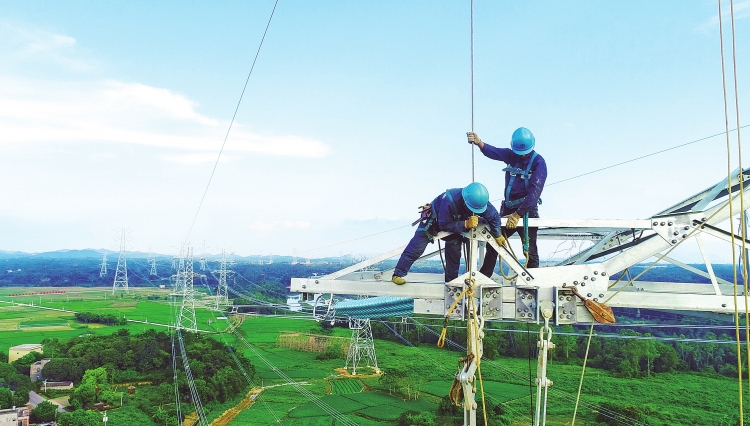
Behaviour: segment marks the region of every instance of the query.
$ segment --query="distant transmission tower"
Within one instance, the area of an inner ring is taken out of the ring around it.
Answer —
[[[296,253],[296,249],[297,248],[293,249],[293,256],[292,265],[294,265],[298,264]]]
[[[128,292],[128,286],[127,263],[125,249],[125,230],[123,227],[121,238],[120,251],[116,270],[113,285],[113,295],[118,288],[124,288],[125,291]]]
[[[193,267],[193,251],[192,247],[187,247],[186,252],[186,258],[184,261],[184,268],[182,282],[182,290],[180,293],[182,296],[182,305],[179,314],[176,326],[180,329],[190,331],[197,332],[197,323],[195,311],[195,295],[193,287],[194,272]],[[181,257],[181,264],[183,262]]]
[[[229,304],[228,299],[228,290],[227,279],[228,275],[234,272],[230,270],[227,270],[227,266],[234,263],[231,259],[227,259],[226,251],[223,248],[222,253],[219,274],[219,282],[217,290],[216,305],[216,309],[219,310],[221,306],[226,306]]]
[[[106,251],[103,255],[100,272],[100,277],[103,277],[107,275],[107,256]]]
[[[376,373],[380,372],[377,363],[370,321],[370,319],[363,319],[349,318],[349,327],[352,331],[352,335],[346,362],[345,369],[352,368],[352,375],[356,375],[356,371],[357,367],[362,365],[363,361],[368,367],[374,368]]]
[[[151,248],[149,250],[150,252],[148,261],[150,264],[150,271],[149,275],[152,276],[157,276],[156,266],[155,259],[155,254]]]
[[[203,250],[202,255],[199,261],[200,261],[200,270],[204,272],[207,268],[206,261],[206,254],[207,249],[206,245],[206,241],[204,239],[203,244]]]

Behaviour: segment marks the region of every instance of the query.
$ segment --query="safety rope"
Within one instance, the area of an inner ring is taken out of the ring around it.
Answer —
[[[441,265],[443,269],[443,273],[445,274],[446,270],[445,262],[444,262],[441,245],[440,242],[442,240],[438,239],[437,241],[439,250],[438,251],[441,263]]]
[[[618,278],[615,282],[608,286],[608,289],[610,289],[617,285],[622,279],[624,276],[625,278],[626,272],[629,276],[629,268],[626,268],[625,270],[621,272],[620,276]]]
[[[471,320],[470,320],[474,330],[474,339],[475,343],[474,347],[477,348],[479,345],[479,328],[477,324],[477,310],[475,300],[473,296],[469,296],[469,304],[471,308]],[[477,367],[477,371],[479,379],[482,399],[482,406],[483,410],[484,422],[485,426],[488,426],[487,418],[485,400],[485,395],[481,370],[481,357],[477,356],[475,360]]]
[[[438,348],[443,348],[445,344],[448,325],[448,321],[453,312],[459,303],[467,292],[472,291],[473,295],[473,291],[468,285],[458,296],[450,307],[448,311],[445,316],[444,321],[443,328],[440,334],[437,344]]]
[[[586,350],[582,368],[581,377],[579,383],[576,399],[574,411],[572,419],[571,426],[574,426],[580,399],[586,366],[589,353],[590,344],[592,339],[593,331],[595,322],[592,321],[587,342]]]
[[[723,30],[721,7],[721,0],[717,0],[718,4],[718,13],[720,44],[722,79],[725,124],[727,151],[727,185],[729,201],[731,243],[732,249],[733,271],[733,296],[734,308],[735,334],[737,345],[738,380],[739,422],[740,426],[744,426],[743,390],[742,379],[742,371],[743,367],[741,351],[739,320],[739,315],[737,301],[737,273],[735,239],[732,202],[731,185],[731,146],[728,131],[729,124],[725,66],[724,55]],[[744,177],[740,168],[739,179],[741,183]],[[733,16],[733,7],[731,7],[731,12]],[[734,3],[730,0],[730,4]],[[745,194],[741,193],[741,197]]]
[[[518,274],[511,276],[506,276],[503,267],[503,261],[502,257],[499,257],[499,263],[500,263],[499,267],[502,277],[506,280],[510,281],[517,278]],[[502,246],[508,249],[508,250],[515,259],[518,259],[513,249],[509,242],[507,236],[505,240],[502,245]],[[529,255],[528,251],[524,252],[525,257],[526,265],[528,265]],[[504,238],[505,236],[504,231],[501,231]]]
[[[735,26],[734,7],[733,0],[730,0],[731,31],[732,37],[732,52],[735,107],[735,114],[736,122],[740,123],[738,80],[736,61],[736,47]],[[746,245],[747,233],[746,212],[744,204],[744,197],[740,197],[740,208],[742,213],[740,216],[740,224],[742,228],[742,249],[743,265],[747,265],[747,249]],[[743,270],[744,295],[745,309],[745,328],[746,336],[750,335],[750,324],[748,321],[749,308],[748,307],[748,271],[746,267]],[[737,136],[738,166],[740,171],[743,170],[742,161],[741,132],[738,127]],[[744,193],[744,175],[740,172],[739,179],[740,192]],[[747,359],[748,365],[748,371],[750,371],[750,344],[747,344],[748,355]]]

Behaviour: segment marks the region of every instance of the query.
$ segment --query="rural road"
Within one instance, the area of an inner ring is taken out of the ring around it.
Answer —
[[[53,404],[58,405],[58,412],[66,412],[65,409],[54,401],[45,399],[45,398],[33,391],[29,391],[29,404],[30,404],[35,407],[40,403],[44,401],[48,401]]]

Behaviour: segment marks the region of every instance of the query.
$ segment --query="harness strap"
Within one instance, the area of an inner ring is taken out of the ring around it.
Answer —
[[[453,217],[453,220],[457,220],[456,221],[460,220],[460,216],[458,213],[457,207],[450,192],[449,188],[445,193],[447,199],[449,203],[449,208]]]
[[[538,154],[534,152],[525,170],[523,172],[518,166],[507,167],[503,170],[512,174],[506,188],[505,197],[506,202],[510,200],[510,192],[516,176],[521,175],[524,182],[525,187],[528,191],[528,182],[530,174],[530,170]]]

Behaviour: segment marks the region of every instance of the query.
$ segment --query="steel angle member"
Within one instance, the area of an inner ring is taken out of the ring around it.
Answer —
[[[655,232],[671,245],[674,245],[687,238],[693,230],[698,224],[702,223],[705,213],[701,212],[695,213],[686,213],[674,215],[658,216],[651,217],[651,229]]]
[[[414,300],[414,314],[432,314],[437,315],[444,316],[448,309],[444,307],[444,299],[422,299],[418,298]]]
[[[499,246],[489,231],[488,227],[486,225],[482,225],[477,235],[477,236],[480,241],[484,241],[492,247],[498,254],[503,261],[507,263],[514,272],[520,277],[519,280],[524,280],[529,284],[534,278],[530,272],[514,258],[505,246]]]

